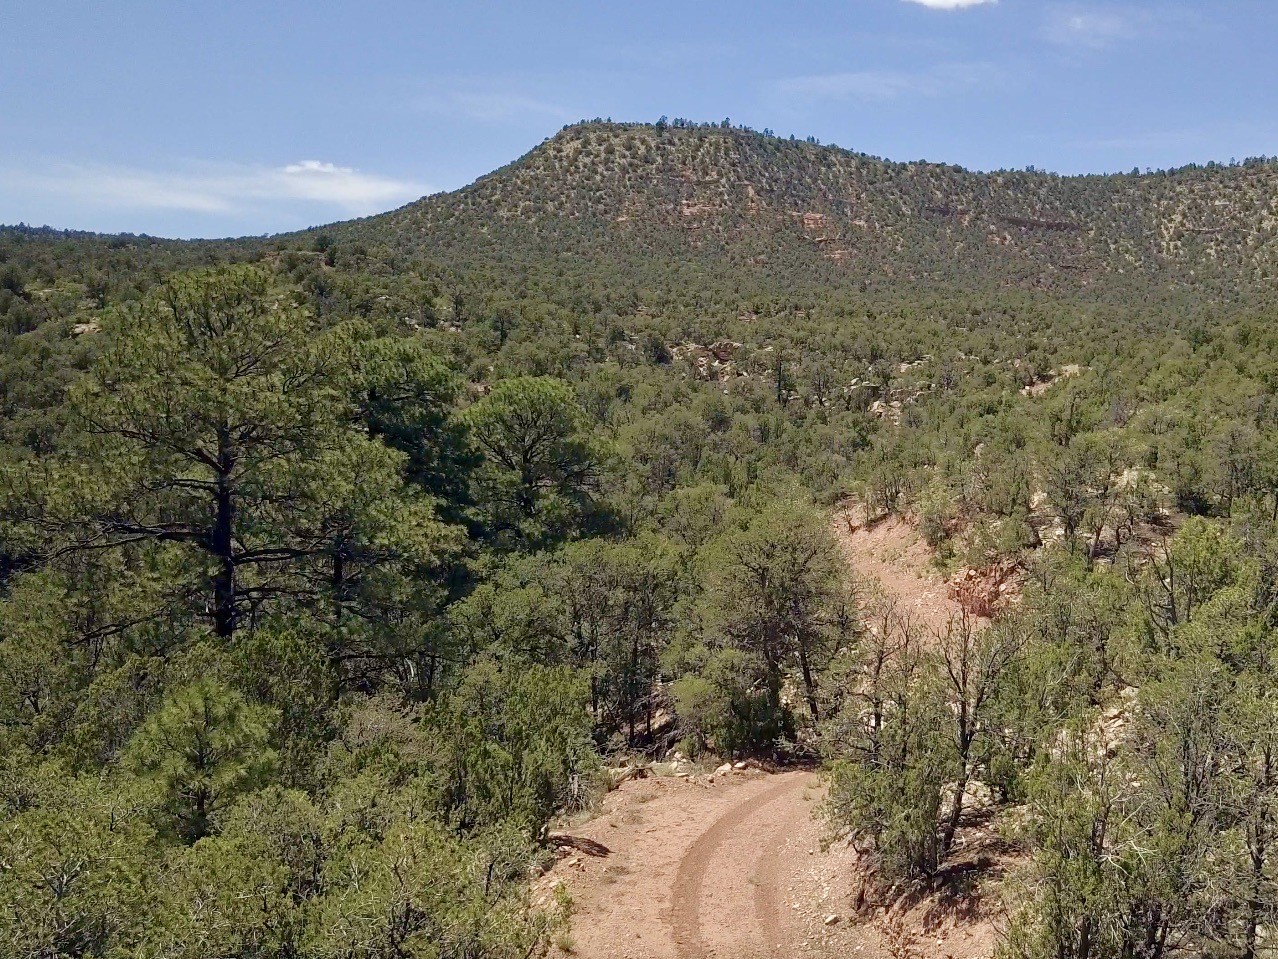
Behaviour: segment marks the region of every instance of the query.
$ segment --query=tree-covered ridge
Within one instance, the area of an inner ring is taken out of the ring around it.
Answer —
[[[1223,278],[1268,284],[1278,249],[1278,168],[1269,161],[1142,174],[1064,177],[1032,171],[975,173],[937,163],[895,163],[836,148],[721,125],[673,126],[599,123],[572,126],[516,162],[455,193],[432,198],[349,227],[351,236],[392,238],[401,249],[428,242],[456,257],[489,262],[500,256],[520,265],[553,253],[634,264],[646,255],[678,252],[701,260],[706,271],[738,270],[754,276],[784,271],[791,281],[838,283],[880,273],[903,281],[953,279],[974,271],[994,283],[1018,282],[1076,289],[1100,278],[1136,271],[1157,283]]]

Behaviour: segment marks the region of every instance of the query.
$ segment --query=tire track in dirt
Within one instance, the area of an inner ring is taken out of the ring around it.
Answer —
[[[671,892],[671,921],[677,956],[681,959],[704,959],[717,955],[737,959],[776,954],[771,945],[783,936],[780,905],[781,867],[775,854],[783,837],[777,834],[792,820],[791,810],[748,828],[774,804],[789,797],[788,807],[797,806],[804,816],[810,812],[794,795],[813,783],[813,773],[782,773],[784,780],[726,810],[688,849],[680,863]],[[739,923],[742,904],[731,901],[748,884],[753,886],[751,929]],[[752,868],[741,860],[741,853],[758,853]],[[711,896],[715,899],[713,919],[704,907]]]
[[[795,887],[799,862],[795,843],[804,844],[804,833],[820,831],[813,819],[814,807],[803,801],[809,788],[818,784],[818,777],[812,776],[800,782],[802,790],[796,798],[790,798],[780,807],[772,806],[767,811],[771,833],[760,845],[760,855],[754,871],[755,890],[754,899],[755,913],[759,923],[761,944],[781,946],[779,940],[784,936],[788,941],[790,955],[798,956],[797,942],[802,934],[795,923],[798,917],[785,907],[785,890]],[[774,951],[766,951],[767,956],[782,954]]]

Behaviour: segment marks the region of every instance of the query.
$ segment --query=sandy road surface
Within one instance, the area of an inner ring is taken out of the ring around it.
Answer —
[[[958,915],[930,900],[883,909],[863,902],[864,873],[855,853],[843,843],[822,849],[822,823],[812,815],[823,794],[820,776],[803,770],[770,774],[755,770],[716,777],[713,784],[702,779],[654,778],[629,782],[608,796],[596,817],[567,831],[587,852],[572,849],[540,883],[543,896],[559,883],[567,888],[574,906],[570,956],[582,959],[885,959],[901,954],[902,939],[891,942],[885,934],[892,927],[908,930],[908,953],[924,959],[989,959],[995,946],[993,927],[983,917]]]
[[[802,938],[783,907],[782,898],[789,865],[779,853],[795,835],[805,832],[813,816],[800,794],[814,783],[811,774],[791,773],[769,778],[760,791],[753,790],[722,812],[683,854],[671,888],[671,923],[677,956],[692,959],[714,956],[750,957],[799,954],[794,947]]]
[[[823,922],[847,897],[839,891],[853,873],[846,850],[821,851],[821,823],[812,815],[822,796],[819,776],[806,770],[769,774],[754,770],[717,776],[714,781],[658,778],[629,782],[608,797],[598,817],[570,832],[594,853],[573,852],[546,878],[565,883],[574,899],[573,955],[586,959],[757,959],[761,957],[809,957],[830,955],[823,943],[837,931]]]
[[[832,529],[849,568],[860,581],[876,584],[884,594],[897,600],[923,628],[933,632],[944,632],[950,620],[961,616],[962,608],[950,595],[948,583],[933,569],[931,551],[913,527],[898,517],[889,517],[867,523],[860,508],[846,507],[835,514]]]

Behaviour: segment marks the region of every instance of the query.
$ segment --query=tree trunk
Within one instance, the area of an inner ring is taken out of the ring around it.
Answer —
[[[815,684],[810,663],[807,654],[806,648],[800,643],[799,651],[801,671],[805,689],[806,698],[814,721],[819,721],[819,709],[815,689]]]
[[[214,582],[213,615],[216,635],[224,640],[233,637],[236,626],[235,596],[236,592],[236,569],[233,552],[234,499],[225,476],[219,476],[215,496],[215,514],[211,546],[219,567]]]
[[[961,819],[966,788],[969,780],[968,764],[964,761],[962,774],[956,782],[952,796],[952,806],[943,831],[941,849],[942,859],[949,853]]]
[[[971,773],[971,767],[969,759],[975,737],[974,723],[969,721],[967,706],[961,703],[959,720],[961,725],[957,743],[960,763],[960,774],[955,784],[950,812],[943,831],[941,849],[942,858],[950,852],[961,818],[966,789]]]
[[[333,612],[335,625],[340,626],[343,619],[346,596],[345,559],[345,549],[344,545],[339,544],[333,552],[333,574],[332,578],[333,600]]]

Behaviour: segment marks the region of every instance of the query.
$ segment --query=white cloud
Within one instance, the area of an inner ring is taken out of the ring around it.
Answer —
[[[0,185],[96,207],[120,209],[181,211],[202,214],[237,215],[273,205],[303,205],[353,217],[380,212],[426,194],[430,189],[423,184],[367,173],[321,160],[304,160],[279,167],[205,164],[180,170],[161,171],[86,164],[65,164],[41,171],[23,170],[0,171]]]
[[[352,168],[314,160],[306,160],[267,172],[255,188],[261,190],[261,195],[321,203],[344,207],[357,212],[381,211],[390,205],[418,198],[428,192],[428,188],[421,184],[360,172]]]
[[[918,72],[887,70],[867,70],[795,77],[779,81],[776,88],[781,94],[796,98],[819,99],[857,99],[867,101],[886,101],[905,96],[940,96],[986,83],[996,72],[989,64],[974,63],[970,64],[943,64]]]
[[[915,3],[932,9],[945,10],[951,10],[967,8],[975,6],[996,3],[998,0],[906,0],[906,2]]]

